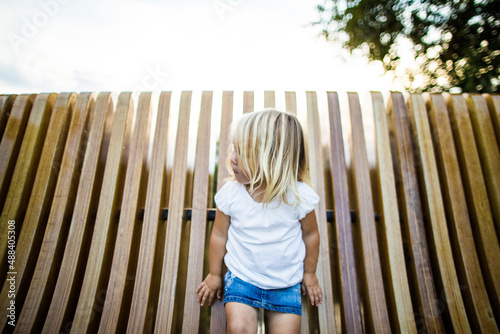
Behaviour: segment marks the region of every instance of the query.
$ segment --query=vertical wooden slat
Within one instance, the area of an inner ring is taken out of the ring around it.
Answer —
[[[316,145],[317,141],[315,135],[315,120],[314,113],[317,112],[317,98],[314,92],[306,92],[307,109],[306,110],[305,126],[303,126],[304,134],[306,143],[308,143],[308,158],[311,162],[311,155],[317,156],[318,152]],[[307,294],[302,296],[302,319],[306,319],[306,321],[301,321],[300,333],[305,334],[310,332],[319,334],[320,328],[318,312],[318,307],[309,304],[309,297]],[[322,241],[320,238],[320,251],[318,260],[316,273],[318,278],[319,284],[323,290],[323,301],[324,303],[327,297],[325,293],[326,285],[324,287],[322,271],[318,268],[321,266],[320,259],[322,257],[321,252]],[[311,184],[322,200],[324,200],[317,188],[317,171],[316,164],[309,166],[309,172]],[[317,217],[318,229],[320,225],[318,220],[322,217]],[[315,211],[316,216],[319,214]],[[330,292],[333,293],[333,288]],[[318,206],[322,204],[319,202]]]
[[[500,147],[500,95],[485,94],[485,96],[488,106],[492,123],[495,133],[497,139],[497,143]]]
[[[449,226],[455,252],[456,267],[462,282],[467,284],[467,288],[463,291],[469,316],[471,326],[475,332],[490,333],[498,333],[498,329],[492,316],[493,312],[489,302],[475,246],[462,182],[449,119],[445,101],[442,95],[433,94],[428,99],[429,120],[432,127],[433,140],[437,153],[440,170],[441,182],[447,207]]]
[[[307,301],[308,297],[303,295],[302,298],[302,308],[301,329],[301,333],[309,333],[310,329],[309,311],[309,305]],[[297,115],[296,101],[296,97],[295,92],[286,92],[285,97],[286,111],[287,111],[295,115]]]
[[[41,327],[49,306],[55,283],[51,278],[57,276],[70,222],[73,209],[78,182],[86,144],[85,132],[88,132],[89,119],[87,111],[90,102],[93,97],[91,93],[82,93],[76,98],[73,94],[67,101],[66,108],[71,108],[76,99],[74,110],[72,115],[61,165],[61,169],[58,177],[52,205],[38,259],[26,299],[30,302],[25,304],[20,314],[16,331],[23,332],[30,332],[35,328]],[[56,108],[54,112],[61,112]]]
[[[342,296],[342,331],[349,333],[362,333],[363,331],[360,309],[360,302],[357,281],[357,277],[355,265],[354,251],[348,190],[341,121],[338,94],[334,92],[327,92],[329,114],[330,138],[330,150],[331,170],[333,182],[333,186],[335,224],[337,238]],[[312,160],[309,164],[315,164]]]
[[[244,115],[246,113],[253,112],[254,110],[254,92],[252,91],[245,91],[243,97],[243,111]]]
[[[90,243],[90,248],[80,249],[81,255],[88,257],[84,273],[77,272],[73,275],[83,275],[83,281],[71,329],[71,333],[84,333],[96,331],[105,294],[105,284],[109,271],[106,267],[110,252],[105,246],[113,242],[117,224],[111,223],[116,213],[113,209],[116,189],[120,186],[120,179],[117,175],[120,162],[122,139],[119,135],[113,136],[109,136],[109,130],[114,119],[113,114],[114,107],[112,102],[110,93],[105,92],[98,95],[90,131],[88,144],[80,181],[74,215],[79,220],[73,220],[71,225],[84,226],[95,208],[94,204],[98,199],[97,213]],[[120,94],[119,102],[124,102],[130,98],[130,93]],[[81,236],[75,236],[75,240],[79,241]],[[117,127],[113,126],[113,135]],[[74,262],[72,268],[76,268]]]
[[[154,253],[148,256],[153,256],[152,273],[150,287],[148,292],[149,298],[147,305],[147,312],[145,316],[145,320],[144,333],[151,333],[154,331],[160,287],[162,280],[162,272],[163,258],[166,239],[166,230],[167,228],[166,219],[169,218],[164,215],[157,220],[156,245],[155,243]],[[173,146],[168,143],[169,137],[168,130],[173,127],[167,124],[165,128],[167,130],[166,154],[166,160],[163,164],[163,168],[164,178],[161,186],[160,208],[168,208],[170,199],[170,189],[172,170],[172,166],[168,164],[169,157],[174,153],[169,147]],[[171,114],[170,108],[172,92],[162,92],[160,99],[158,108],[162,110],[168,109],[169,119]]]
[[[218,161],[217,189],[217,191],[222,187],[225,182],[224,180],[229,177],[229,173],[226,167],[226,162],[228,157],[228,153],[227,151],[230,144],[229,142],[230,132],[230,127],[233,120],[233,91],[224,91],[222,99],[222,103],[221,124],[219,140]]]
[[[432,277],[432,272],[426,238],[415,166],[413,155],[414,151],[410,133],[409,122],[405,104],[402,94],[394,92],[390,96],[388,108],[389,130],[394,143],[392,155],[395,163],[396,183],[400,208],[403,220],[402,226],[404,235],[407,240],[408,248],[406,252],[409,256],[412,288],[413,297],[418,308],[415,315],[417,330],[424,330],[429,333],[444,333],[443,325],[438,307],[436,291]]]
[[[1,95],[0,98],[0,143],[1,141],[4,133],[12,108],[12,107],[17,96],[16,94],[11,94],[13,95]]]
[[[308,131],[309,159],[312,163],[310,165],[311,182],[313,187],[317,192],[320,198],[320,202],[316,210],[316,214],[320,236],[320,250],[317,269],[317,276],[323,290],[323,304],[318,308],[319,322],[319,328],[321,333],[335,333],[336,331],[334,312],[334,301],[331,272],[330,269],[330,242],[328,238],[328,233],[326,215],[325,192],[325,185],[323,171],[324,167],[323,162],[321,142],[321,134],[316,93],[314,92],[306,92],[308,119]]]
[[[442,286],[448,307],[445,314],[449,313],[454,331],[460,333],[469,333],[471,332],[461,294],[457,275],[456,275],[445,215],[435,158],[434,147],[432,140],[424,101],[421,95],[417,94],[412,94],[408,102],[409,107],[408,110],[411,128],[420,164],[418,171],[422,175],[426,201],[425,206],[427,210],[430,225],[433,244],[435,251],[434,255],[437,260],[438,271],[434,274],[439,276]]]
[[[41,94],[36,97],[27,126],[8,192],[0,221],[0,229],[3,236],[7,236],[6,228],[8,220],[13,219],[25,212],[28,203],[44,142],[47,129],[50,121],[53,105],[57,94]],[[17,246],[14,270],[9,270],[17,273],[15,283],[17,293],[15,298],[19,301],[18,306],[22,307],[20,302],[26,295],[27,285],[19,289],[26,269],[28,277],[33,271],[33,264],[36,259],[37,252],[30,249],[34,244],[36,249],[39,245],[34,238],[39,227],[37,223],[33,226],[25,226],[23,234],[16,231]],[[10,285],[6,280],[4,282],[0,296],[0,314],[2,319],[0,332],[4,330],[7,323],[7,308],[10,303],[9,293]],[[7,245],[2,243],[1,252],[7,252]],[[2,266],[2,281],[5,277],[6,266]],[[21,230],[22,220],[17,220],[16,224]]]
[[[358,209],[360,240],[361,263],[363,268],[361,273],[364,281],[365,297],[365,309],[367,312],[368,323],[370,332],[379,333],[383,333],[389,330],[390,326],[388,315],[380,262],[379,249],[377,239],[377,233],[375,225],[374,213],[368,162],[366,151],[366,144],[364,138],[364,130],[362,121],[361,108],[357,93],[348,93],[352,132],[351,138],[354,181],[357,204]]]
[[[296,93],[294,92],[289,91],[285,92],[285,102],[286,110],[294,114],[297,114],[297,108],[296,97]]]
[[[135,270],[132,266],[133,261],[132,243],[134,235],[140,235],[142,226],[136,223],[138,212],[139,190],[142,176],[146,167],[147,151],[151,118],[151,92],[141,92],[139,99],[137,116],[134,122],[134,128],[132,136],[122,201],[118,228],[109,280],[99,328],[99,333],[106,333],[123,332],[128,319],[129,304],[124,300],[128,297],[124,295],[126,290],[127,280],[129,276],[133,277]]]
[[[497,234],[500,238],[500,168],[500,152],[496,140],[491,119],[484,96],[474,94],[470,95],[465,95],[472,122],[474,133],[484,175],[486,182],[486,186],[495,224]]]
[[[395,332],[408,333],[417,333],[416,328],[405,263],[401,229],[395,182],[386,113],[382,94],[378,92],[371,92],[371,97],[374,117],[376,150],[376,176],[379,192],[373,195],[381,214],[379,233],[384,241],[385,247],[381,246],[382,269],[388,279],[386,289],[388,305],[395,313],[389,318]]]
[[[264,94],[264,108],[274,108],[276,107],[275,98],[275,92],[273,91],[265,91]]]
[[[143,230],[141,236],[138,264],[135,283],[127,329],[127,333],[140,333],[144,331],[148,307],[155,298],[151,296],[152,280],[155,250],[157,243],[159,228],[161,198],[165,195],[164,187],[166,183],[166,162],[168,142],[168,127],[170,111],[171,92],[162,92],[160,96],[154,141],[151,167],[151,171],[149,177],[145,211],[144,215]]]
[[[35,95],[29,95],[25,94],[17,97],[12,107],[10,116],[6,125],[5,133],[0,143],[0,173],[0,209],[2,209],[5,201],[10,182],[11,182],[14,168],[18,157],[28,121],[35,97]],[[2,272],[5,267],[5,261],[3,253],[5,250],[7,234],[3,229],[5,224],[1,224],[0,228],[2,233],[0,237],[0,261]],[[22,218],[18,212],[17,214],[6,217],[2,215],[2,222],[6,219],[17,220],[20,225]],[[11,215],[13,212],[9,212]]]
[[[167,224],[166,239],[163,260],[162,274],[155,328],[156,333],[172,332],[175,297],[179,259],[179,251],[183,219],[184,205],[184,197],[186,180],[187,164],[187,153],[191,96],[191,91],[184,91],[181,95],[181,100],[177,133],[175,146],[174,161],[170,194],[169,216]]]
[[[200,307],[197,301],[197,296],[194,290],[199,283],[203,280],[203,270],[207,216],[208,194],[210,139],[212,101],[212,92],[203,92],[202,96],[200,116],[198,126],[198,132],[196,152],[196,159],[194,173],[193,198],[189,250],[189,256],[184,311],[184,315],[182,333],[199,333],[200,311]]]
[[[487,192],[475,139],[470,118],[465,100],[462,95],[447,95],[447,102],[459,161],[467,200],[466,202],[472,219],[471,223],[474,234],[475,243],[479,253],[479,258],[486,284],[491,305],[497,319],[500,319],[500,265],[500,246],[496,233],[492,213],[488,199]]]
[[[223,93],[222,104],[221,124],[219,140],[217,180],[217,192],[223,186],[227,177],[230,177],[226,167],[226,163],[228,156],[228,151],[230,135],[230,128],[233,118],[233,91],[227,91]],[[226,332],[226,321],[224,305],[222,301],[215,301],[211,310],[210,333],[219,333],[221,334]]]
[[[187,214],[183,218],[183,223],[181,229],[181,236],[179,254],[179,263],[177,277],[177,281],[175,293],[175,300],[177,300],[174,306],[174,315],[172,333],[178,333],[182,332],[182,329],[184,305],[186,301],[187,281],[187,276],[189,257],[189,240],[192,221],[188,219]],[[184,208],[193,208],[193,184],[194,178],[193,167],[189,166],[187,171],[186,182]],[[197,294],[193,291],[196,289],[197,283],[189,292],[191,296]],[[199,285],[200,281],[197,282]]]
[[[25,253],[26,259],[20,267],[16,262],[16,269],[18,272],[16,279],[16,285],[18,285],[16,300],[16,306],[21,310],[26,295],[34,268],[36,260],[39,256],[40,245],[48,218],[57,179],[60,170],[63,152],[68,132],[69,123],[73,110],[73,106],[76,98],[76,94],[66,93],[62,93],[56,99],[52,115],[41,155],[39,164],[33,185],[33,188],[24,219],[20,235],[16,249],[17,253]]]

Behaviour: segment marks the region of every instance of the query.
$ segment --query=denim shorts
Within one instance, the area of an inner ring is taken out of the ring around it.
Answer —
[[[224,298],[224,304],[231,302],[236,302],[241,303],[258,308],[285,313],[290,313],[300,315],[302,314],[302,307],[301,284],[299,283],[291,287],[280,289],[266,290],[259,288],[236,277],[232,272],[228,270],[224,278],[225,283],[224,286],[225,291]]]

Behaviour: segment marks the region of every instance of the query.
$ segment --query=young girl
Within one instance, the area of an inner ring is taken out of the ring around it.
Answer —
[[[228,333],[257,333],[259,307],[265,310],[265,324],[270,333],[296,333],[300,332],[301,291],[308,294],[312,305],[317,306],[322,303],[322,292],[315,273],[319,251],[319,235],[314,209],[320,198],[306,182],[308,181],[308,165],[302,128],[297,118],[291,114],[268,109],[263,111],[246,114],[232,127],[232,152],[227,165],[233,180],[225,184],[215,196],[217,208],[210,244],[210,273],[196,290],[200,304],[212,305],[215,297],[221,299],[223,258],[228,269],[224,279],[224,303],[226,312]]]

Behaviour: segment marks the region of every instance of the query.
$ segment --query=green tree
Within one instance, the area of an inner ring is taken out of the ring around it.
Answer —
[[[326,0],[323,5],[318,5],[319,20],[313,23],[322,26],[324,35],[329,39],[339,41],[351,52],[356,49],[362,49],[371,61],[381,60],[386,71],[394,71],[398,77],[403,77],[407,89],[413,92],[440,92],[444,91],[494,93],[498,93],[500,84],[500,0],[390,0],[386,1],[364,0]],[[404,54],[411,54],[413,67],[406,68],[406,72],[397,74],[396,68],[402,65]],[[410,53],[401,51],[405,41],[410,41],[413,49]]]

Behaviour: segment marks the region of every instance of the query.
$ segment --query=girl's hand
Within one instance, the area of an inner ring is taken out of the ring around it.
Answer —
[[[322,302],[323,296],[321,287],[319,285],[317,277],[315,273],[309,273],[305,272],[304,275],[302,285],[302,292],[305,296],[306,292],[309,296],[311,303],[311,305],[315,306],[319,306]]]
[[[217,275],[209,274],[208,275],[205,280],[197,287],[196,292],[198,295],[197,299],[201,306],[203,307],[208,298],[208,305],[211,306],[215,296],[219,299],[221,298],[222,281],[222,277]]]

